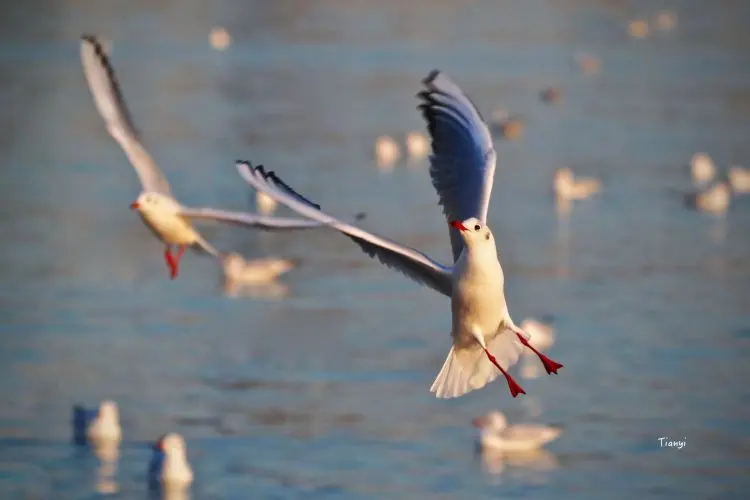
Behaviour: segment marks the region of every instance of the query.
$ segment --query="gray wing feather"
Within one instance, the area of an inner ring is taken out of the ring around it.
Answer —
[[[179,215],[195,220],[206,220],[215,221],[249,227],[253,227],[268,230],[294,230],[320,228],[326,226],[323,223],[312,220],[307,220],[290,218],[286,218],[239,212],[227,211],[209,208],[182,208]]]
[[[82,35],[81,40],[81,59],[85,76],[97,109],[104,120],[109,133],[119,144],[126,154],[136,171],[144,191],[151,191],[171,196],[170,188],[168,182],[151,157],[139,141],[137,132],[134,126],[115,75],[114,70],[100,42],[93,35]]]
[[[432,139],[432,154],[430,158],[430,175],[447,220],[464,220],[474,217],[486,224],[487,215],[495,171],[496,157],[490,132],[484,120],[472,102],[448,76],[436,70],[430,73],[423,83],[426,88],[417,95],[421,102],[418,107],[422,112]],[[463,242],[457,230],[449,227],[454,263],[458,258],[463,248]]]
[[[262,166],[253,168],[248,162],[239,161],[235,164],[243,179],[256,189],[264,192],[276,200],[303,216],[320,222],[337,230],[349,237],[368,255],[375,258],[388,267],[398,271],[417,282],[426,285],[447,296],[451,297],[452,283],[451,269],[436,262],[421,252],[368,232],[341,221],[322,212],[320,206],[305,198],[291,188],[273,172],[266,172]]]

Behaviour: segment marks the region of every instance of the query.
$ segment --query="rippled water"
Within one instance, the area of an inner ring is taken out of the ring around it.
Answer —
[[[627,2],[564,0],[367,2],[333,1],[173,2],[44,2],[8,4],[0,21],[0,160],[0,222],[2,269],[0,350],[0,497],[73,499],[97,496],[97,459],[69,444],[71,405],[113,398],[120,404],[124,434],[115,481],[121,498],[144,498],[148,443],[169,429],[185,435],[196,478],[191,498],[534,498],[539,499],[746,498],[750,487],[749,373],[750,333],[750,198],[736,198],[724,221],[690,211],[681,202],[690,185],[685,164],[695,151],[708,151],[722,169],[736,162],[750,167],[750,39],[746,27],[750,5],[742,2]],[[234,159],[244,158],[280,171],[288,182],[338,216],[368,212],[364,226],[449,261],[447,232],[424,166],[400,167],[388,175],[375,168],[371,154],[374,137],[425,129],[415,106],[420,81],[434,66],[447,70],[488,116],[500,106],[522,116],[527,129],[521,141],[496,141],[499,161],[490,215],[506,270],[508,301],[515,318],[550,316],[559,335],[550,355],[566,364],[559,376],[523,382],[529,397],[512,400],[501,382],[453,401],[438,401],[427,391],[450,346],[448,301],[367,259],[348,239],[327,231],[271,235],[210,225],[205,234],[215,245],[251,256],[279,255],[304,259],[301,266],[283,278],[288,297],[224,298],[215,262],[188,254],[178,281],[168,281],[159,245],[127,207],[138,191],[137,179],[119,148],[104,132],[80,71],[77,38],[83,32],[96,32],[114,41],[113,60],[135,119],[152,153],[185,204],[249,209],[252,198],[234,171]],[[550,445],[544,464],[507,463],[501,474],[492,474],[474,454],[471,418],[497,407],[514,418],[564,425],[563,435]],[[569,223],[558,225],[551,197],[552,172],[564,165],[603,180],[604,193],[574,207]],[[627,38],[626,20],[653,16],[662,5],[677,9],[677,28],[639,41]],[[227,26],[234,42],[226,53],[211,50],[206,37],[214,24]],[[579,51],[601,57],[602,73],[583,76],[573,63]],[[564,99],[554,107],[539,102],[539,90],[559,85]],[[659,436],[687,439],[684,450],[659,449]]]

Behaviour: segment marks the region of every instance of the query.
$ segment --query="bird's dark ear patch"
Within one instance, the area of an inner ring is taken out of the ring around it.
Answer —
[[[489,240],[490,239],[490,235],[489,231],[488,231],[485,236],[485,240]]]

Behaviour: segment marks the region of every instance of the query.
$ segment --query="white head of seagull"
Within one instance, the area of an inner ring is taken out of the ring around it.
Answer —
[[[562,365],[549,359],[529,344],[527,334],[512,321],[505,301],[503,272],[497,254],[494,238],[487,225],[487,216],[494,175],[496,155],[488,127],[471,101],[451,79],[439,71],[433,71],[424,81],[425,88],[418,95],[421,101],[418,107],[424,116],[432,141],[432,153],[430,157],[430,176],[447,220],[454,262],[452,266],[442,265],[421,252],[339,220],[323,212],[320,206],[303,197],[280,179],[276,174],[242,161],[237,162],[238,173],[256,190],[262,191],[303,216],[334,228],[354,241],[365,253],[416,281],[451,298],[453,345],[430,390],[441,398],[457,397],[484,386],[503,373],[513,397],[525,392],[506,371],[516,362],[524,348],[529,348],[538,355],[548,373],[555,373]]]
[[[462,221],[455,220],[448,223],[453,227],[460,231],[460,234],[466,247],[477,248],[475,247],[486,248],[490,248],[490,242],[492,250],[496,252],[496,247],[494,237],[489,227],[481,223],[479,219],[473,217]]]

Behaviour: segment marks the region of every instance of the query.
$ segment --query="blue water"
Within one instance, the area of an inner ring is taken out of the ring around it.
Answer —
[[[324,498],[745,499],[750,491],[750,369],[750,198],[735,198],[725,220],[687,210],[681,195],[691,189],[686,164],[695,151],[708,151],[722,170],[734,163],[750,167],[750,3],[538,0],[444,2],[432,0],[372,2],[358,1],[194,2],[20,2],[4,6],[0,22],[0,237],[0,312],[0,498],[97,498],[97,459],[70,444],[72,405],[110,398],[119,402],[124,434],[115,479],[118,498],[146,498],[147,444],[170,429],[184,434],[196,478],[190,498]],[[413,98],[425,74],[435,67],[445,70],[468,92],[487,118],[500,106],[524,117],[525,135],[518,141],[497,140],[498,165],[489,220],[499,245],[513,318],[550,316],[559,336],[549,355],[566,365],[558,376],[521,381],[529,396],[512,400],[501,382],[456,400],[437,401],[428,390],[450,346],[448,301],[367,259],[348,239],[328,231],[274,234],[208,225],[204,234],[218,247],[251,257],[273,255],[304,259],[283,281],[289,296],[228,299],[221,292],[219,267],[212,260],[188,254],[178,281],[169,282],[158,244],[127,207],[138,193],[137,178],[118,147],[105,132],[80,72],[78,36],[92,31],[114,41],[112,60],[148,149],[167,174],[178,198],[188,205],[251,209],[251,196],[233,168],[239,157],[278,170],[291,185],[341,218],[365,210],[365,227],[449,261],[447,232],[425,167],[399,167],[390,174],[377,170],[371,155],[376,136],[425,129]],[[542,471],[511,463],[499,475],[488,472],[474,454],[472,417],[500,408],[512,419],[563,425],[564,433],[548,447],[553,465]],[[603,194],[575,205],[569,223],[558,223],[552,199],[552,173],[562,165],[603,180]],[[654,16],[660,7],[673,7],[679,17],[675,30],[637,41],[627,37],[627,19]],[[234,40],[226,52],[213,51],[206,38],[214,25],[226,26]],[[578,52],[592,53],[603,61],[599,75],[582,75],[573,62]],[[540,89],[558,85],[563,100],[553,107],[539,101]],[[684,450],[659,449],[660,436],[687,440]]]

